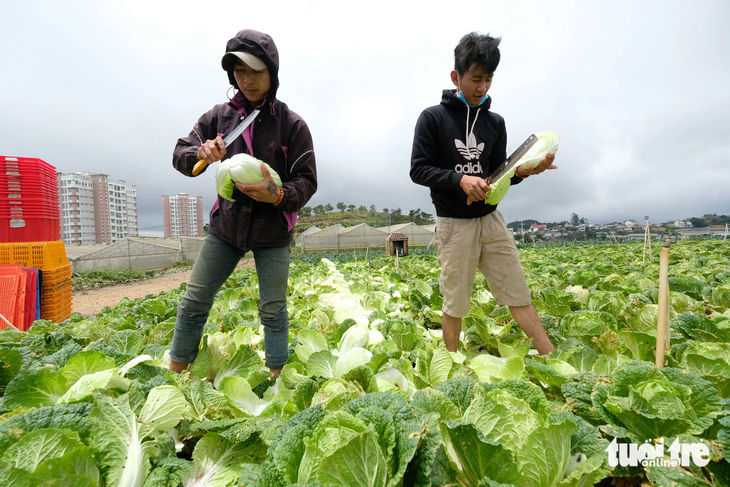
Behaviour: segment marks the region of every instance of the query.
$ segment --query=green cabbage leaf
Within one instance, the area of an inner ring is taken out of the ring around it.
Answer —
[[[279,186],[283,185],[281,179],[276,171],[272,169],[269,165],[247,154],[236,154],[230,158],[221,162],[216,172],[216,191],[222,197],[234,203],[233,192],[235,188],[235,182],[246,184],[256,184],[261,183],[264,179],[263,173],[261,169],[262,164],[266,167],[274,181]]]

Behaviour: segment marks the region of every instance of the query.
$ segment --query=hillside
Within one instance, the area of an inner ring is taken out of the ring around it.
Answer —
[[[426,225],[436,223],[432,215],[423,212],[419,209],[410,211],[409,214],[403,214],[399,212],[387,213],[372,211],[340,211],[338,210],[323,214],[303,216],[300,214],[295,230],[295,234],[298,234],[312,226],[316,226],[321,229],[333,225],[340,224],[346,227],[354,226],[359,224],[364,223],[372,227],[381,227],[386,226],[390,223],[392,225],[413,222],[419,225]]]

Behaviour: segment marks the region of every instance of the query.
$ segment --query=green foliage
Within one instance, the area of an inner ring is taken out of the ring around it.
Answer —
[[[643,262],[640,244],[521,248],[521,258],[535,307],[557,350],[546,356],[537,355],[505,306],[500,306],[478,278],[458,354],[445,350],[439,323],[443,302],[438,286],[440,270],[433,250],[417,250],[398,263],[377,253],[294,257],[288,292],[290,356],[276,382],[264,366],[264,331],[258,317],[258,281],[254,268],[236,271],[216,296],[196,360],[182,376],[169,372],[167,355],[184,286],[143,300],[125,300],[89,319],[76,314],[61,325],[39,320],[28,332],[0,330],[0,482],[4,485],[122,485],[178,487],[200,477],[217,486],[362,485],[578,486],[599,484],[606,476],[628,473],[608,466],[605,448],[613,438],[636,441],[681,435],[712,445],[710,465],[669,473],[649,467],[632,470],[651,485],[678,484],[699,478],[701,485],[724,485],[730,438],[730,313],[727,301],[729,247],[719,241],[680,242],[672,247],[670,269],[672,346],[666,357],[670,367],[655,369],[658,265]]]
[[[151,277],[154,274],[150,271],[144,271],[126,270],[122,271],[105,269],[106,270],[75,271],[72,275],[72,286],[75,291],[79,291],[129,283]]]

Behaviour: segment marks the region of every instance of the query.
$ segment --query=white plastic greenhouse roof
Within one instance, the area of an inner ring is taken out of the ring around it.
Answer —
[[[355,226],[344,228],[340,230],[340,235],[354,234],[363,235],[380,235],[385,233],[384,231],[371,227],[364,223],[362,223]],[[382,236],[385,237],[385,235]]]
[[[301,242],[301,241],[305,235],[308,235],[314,233],[319,232],[321,229],[315,226],[312,226],[307,229],[298,235],[295,240],[297,243]]]
[[[388,233],[397,232],[405,234],[410,236],[411,235],[421,234],[426,235],[432,235],[434,232],[435,225],[423,226],[419,226],[412,222],[408,222],[410,223],[405,223],[392,225],[383,227],[378,227],[378,230]]]
[[[129,270],[145,270],[170,268],[175,262],[195,259],[204,241],[204,237],[183,237],[175,239],[152,237],[129,237],[110,245],[67,246],[67,257],[72,265],[73,270],[95,270],[106,269]]]
[[[424,225],[419,228],[421,228],[426,230],[430,232],[431,233],[435,233],[436,226],[435,224],[432,224],[428,225]]]
[[[65,249],[68,261],[72,261],[82,256],[96,251],[102,249],[106,247],[106,245],[98,244],[93,245],[65,245]]]
[[[317,232],[313,232],[307,235],[327,236],[334,236],[339,235],[344,228],[341,224],[336,224],[322,229]]]

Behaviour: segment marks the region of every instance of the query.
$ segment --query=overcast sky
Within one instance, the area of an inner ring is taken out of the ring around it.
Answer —
[[[730,215],[730,1],[558,1],[400,2],[298,1],[294,2],[110,0],[100,1],[3,1],[0,31],[0,155],[40,157],[62,172],[99,172],[137,186],[140,234],[162,235],[161,194],[203,195],[206,222],[215,197],[214,170],[190,179],[175,171],[170,163],[177,138],[186,136],[200,115],[226,99],[227,78],[219,63],[227,40],[246,27],[272,34],[280,53],[280,98],[307,121],[314,138],[320,186],[309,206],[339,203],[435,212],[427,189],[410,182],[409,170],[413,128],[422,109],[440,103],[441,89],[452,88],[453,50],[460,37],[471,30],[502,37],[500,62],[491,90],[492,110],[505,117],[511,150],[531,133],[553,129],[562,136],[555,169],[513,188],[499,207],[507,220],[563,221],[574,212],[594,223],[649,217],[652,223],[713,213]]]

